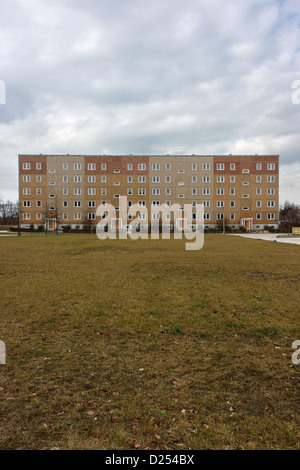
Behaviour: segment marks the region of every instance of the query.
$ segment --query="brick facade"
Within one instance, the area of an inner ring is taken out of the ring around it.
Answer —
[[[44,225],[50,230],[58,226],[68,225],[81,228],[86,222],[96,224],[100,218],[95,216],[97,207],[106,203],[119,207],[118,196],[127,196],[130,205],[144,203],[150,212],[152,204],[161,203],[178,204],[182,207],[186,204],[205,203],[205,226],[214,227],[225,219],[225,223],[235,228],[244,226],[248,229],[262,229],[266,225],[277,227],[279,206],[279,155],[257,155],[249,156],[229,155],[207,156],[203,155],[121,156],[39,155],[19,155],[19,183],[20,223],[21,227]]]

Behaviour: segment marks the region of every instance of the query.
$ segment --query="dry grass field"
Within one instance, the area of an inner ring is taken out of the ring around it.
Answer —
[[[300,247],[219,235],[207,235],[202,251],[184,251],[184,240],[99,241],[95,235],[33,235],[0,239],[0,316],[0,340],[6,341],[7,365],[0,365],[0,449],[7,449],[235,449],[300,449],[299,395],[300,367],[291,363],[291,343],[300,337],[299,293],[300,277]]]

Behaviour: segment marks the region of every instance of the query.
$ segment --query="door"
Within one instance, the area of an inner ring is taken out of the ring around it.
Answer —
[[[112,219],[111,224],[111,226],[113,230],[117,230],[117,231],[121,229],[122,229],[122,219],[120,218],[114,218],[116,219]]]
[[[178,218],[176,221],[176,223],[177,229],[182,230],[184,230],[186,227],[187,223],[187,219],[185,218]]]
[[[47,222],[47,228],[49,231],[57,229],[56,228],[56,219],[48,219]]]

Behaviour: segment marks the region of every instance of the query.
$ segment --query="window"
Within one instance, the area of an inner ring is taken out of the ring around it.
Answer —
[[[235,207],[235,201],[231,200],[230,203],[230,207]]]
[[[139,188],[138,190],[138,194],[141,195],[146,195],[146,188]]]
[[[54,185],[57,184],[53,181],[50,181],[49,184],[50,185]]]
[[[40,220],[42,218],[42,214],[41,213],[37,213],[36,216],[37,220]]]
[[[88,207],[96,207],[96,201],[92,200],[93,201],[88,201]]]
[[[185,183],[183,182],[178,182],[178,186],[184,186]]]
[[[230,176],[230,183],[235,183],[235,176]]]
[[[102,175],[101,178],[101,183],[106,183],[107,181],[107,177]]]
[[[271,200],[267,201],[267,207],[275,207],[275,201],[274,200]]]
[[[105,171],[107,168],[106,163],[102,163],[101,166],[101,170]]]
[[[160,201],[152,201],[152,206],[157,207],[160,205]]]
[[[224,176],[217,176],[217,183],[224,183],[225,179],[224,181]]]
[[[180,169],[179,168],[178,173],[184,173],[184,169]]]
[[[261,220],[261,213],[257,213],[256,215],[256,219],[259,220]]]
[[[79,171],[77,170],[81,170],[81,163],[74,163],[74,170]]]
[[[171,195],[171,189],[170,188],[166,188],[165,193],[167,195]]]
[[[152,170],[160,170],[160,164],[159,163],[156,163],[152,164]]]
[[[134,164],[131,163],[127,164],[127,169],[130,171],[134,170],[133,169],[133,165]]]
[[[223,218],[223,213],[217,213],[217,220],[222,220]]]
[[[196,188],[192,188],[192,195],[197,195],[197,189]]]
[[[127,190],[127,194],[130,195],[134,194],[133,193],[133,189],[132,188],[128,188]]]
[[[146,205],[146,201],[138,201],[138,207],[145,207]]]
[[[55,169],[49,169],[49,173],[54,174],[56,172]]]
[[[29,175],[23,175],[23,182],[30,182],[31,180],[31,176]]]
[[[23,188],[23,195],[30,195],[31,193],[31,189],[29,188]]]
[[[74,190],[73,194],[76,195],[81,195],[81,188],[74,188]]]
[[[23,215],[23,219],[26,220],[30,220],[31,218],[31,214],[29,213],[24,213]]]
[[[223,209],[224,205],[224,201],[217,201],[217,207],[222,207]]]
[[[152,213],[152,219],[155,220],[159,220],[160,218],[160,214],[158,213]]]
[[[69,201],[65,200],[63,202],[63,207],[68,207],[68,202]]]
[[[68,181],[68,177],[69,176],[65,175],[63,177],[63,183],[67,183]]]
[[[96,188],[88,188],[88,195],[96,195]]]
[[[267,166],[267,170],[275,170],[275,163],[268,163]]]
[[[28,200],[24,200],[23,203],[23,207],[30,207],[31,206],[31,202]]]
[[[115,198],[119,198],[121,196],[119,194],[115,194],[114,197]]]
[[[36,188],[36,193],[37,195],[41,195],[42,193],[42,189],[40,188]]]
[[[249,169],[242,169],[242,173],[247,174],[245,173],[250,173]]]
[[[96,164],[94,163],[88,163],[88,170],[96,170]]]
[[[235,170],[235,163],[231,163],[230,166],[230,170],[233,171]]]
[[[63,195],[68,195],[68,188],[63,188]]]
[[[159,183],[160,181],[160,177],[158,176],[153,176],[152,178],[152,182],[155,183]]]
[[[74,176],[74,182],[77,183],[81,183],[82,179],[81,176]]]
[[[96,177],[94,176],[88,176],[88,182],[91,183],[96,183]]]
[[[133,177],[132,176],[128,176],[127,178],[127,182],[130,183],[134,182],[133,181]]]
[[[261,188],[257,188],[256,191],[256,195],[261,195]]]
[[[106,188],[102,188],[101,190],[101,194],[104,195],[106,195],[107,191],[106,193]]]
[[[29,163],[23,163],[23,170],[30,170],[31,166],[31,164]]]
[[[249,184],[249,182],[242,182],[243,187],[244,186],[248,186]]]
[[[68,170],[68,163],[63,163],[63,170]]]
[[[243,193],[242,198],[249,198],[249,194],[244,194]]]
[[[114,172],[115,174],[119,174],[120,173],[120,169],[115,169]]]
[[[63,213],[63,220],[68,220],[68,213]]]
[[[256,166],[256,170],[261,171],[262,169],[262,164],[261,163],[257,163]]]
[[[203,206],[207,208],[208,207],[210,207],[210,201],[203,201]]]
[[[261,201],[256,201],[256,207],[261,207]]]
[[[57,196],[54,194],[49,194],[49,198],[54,198]]]
[[[36,170],[41,170],[42,168],[42,164],[40,163],[36,163]]]
[[[159,195],[160,193],[160,189],[158,188],[153,188],[152,190],[152,194],[155,195]]]
[[[197,165],[198,164],[194,163],[192,165],[192,170],[197,170]]]
[[[256,176],[256,183],[261,183],[261,176]]]
[[[94,213],[88,213],[88,220],[95,220],[96,218],[96,214]]]
[[[81,207],[81,201],[79,200],[75,200],[74,203],[74,207]]]
[[[223,171],[224,169],[224,164],[222,163],[218,163],[217,166],[217,170],[219,171]]]
[[[268,188],[267,190],[267,194],[270,195],[275,195],[275,188]]]
[[[203,188],[202,190],[202,194],[205,195],[210,195],[210,188]]]
[[[210,214],[208,213],[204,213],[204,220],[210,220]]]
[[[142,163],[139,163],[138,166],[138,170],[146,170],[146,164]]]
[[[39,207],[43,206],[42,205],[42,201],[41,200],[37,200],[36,202],[36,206]]]
[[[270,183],[274,183],[275,181],[275,176],[268,176],[267,178],[267,182]]]
[[[267,215],[267,219],[270,220],[274,220],[275,218],[275,214],[273,213],[268,213]]]
[[[74,220],[80,220],[81,218],[81,214],[79,213],[74,213]]]
[[[210,181],[210,176],[203,176],[202,180],[204,184],[205,183],[209,183]]]
[[[234,188],[230,188],[230,195],[235,195],[235,189]]]
[[[210,170],[210,164],[208,163],[203,163],[203,167],[202,165],[203,170]]]
[[[230,218],[231,220],[235,220],[235,214],[234,213],[230,213]]]
[[[166,163],[165,168],[167,170],[171,170],[171,164],[170,163]]]
[[[179,198],[184,198],[184,195],[183,194],[179,194],[178,197]]]
[[[224,188],[217,188],[216,192],[218,196],[219,195],[224,195]]]
[[[120,182],[114,182],[114,186],[120,186]]]
[[[141,183],[145,183],[146,181],[146,176],[139,176],[138,178],[138,182]],[[155,178],[154,176],[153,178]]]
[[[171,176],[166,176],[165,179],[166,184],[167,183],[171,183]]]

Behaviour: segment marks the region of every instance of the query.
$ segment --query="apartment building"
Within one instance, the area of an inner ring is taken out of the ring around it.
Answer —
[[[81,155],[23,155],[19,156],[19,188],[20,222],[21,228],[44,226],[48,231],[68,225],[74,228],[81,228],[87,224],[96,224],[105,214],[105,208],[111,203],[116,209],[115,225],[117,229],[123,228],[137,216],[145,226],[161,216],[152,209],[162,204],[179,205],[179,212],[169,216],[169,225],[181,227],[185,220],[183,208],[185,204],[191,204],[194,209],[198,203],[204,203],[204,224],[206,228],[214,228],[224,222],[233,228],[243,227],[249,230],[259,230],[267,226],[277,228],[279,221],[279,155],[169,155],[147,156],[131,155],[125,156],[101,155],[97,156]],[[127,196],[128,206],[127,220],[119,218],[119,196]],[[136,204],[141,208],[141,214],[130,213],[130,208]],[[97,216],[96,211],[100,205],[104,212]],[[143,214],[146,207],[150,215]]]

